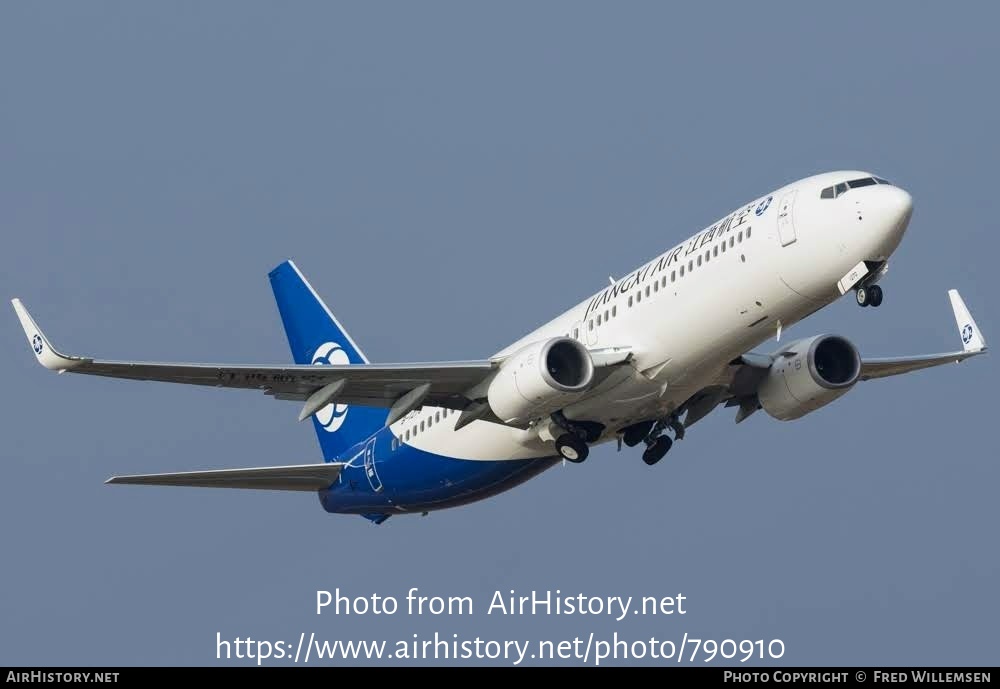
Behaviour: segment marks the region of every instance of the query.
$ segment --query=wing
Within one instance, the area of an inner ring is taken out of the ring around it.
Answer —
[[[376,407],[391,408],[386,424],[393,423],[413,409],[426,405],[468,411],[468,418],[459,422],[463,425],[474,418],[496,420],[485,404],[467,395],[499,368],[502,361],[498,359],[427,363],[271,366],[187,363],[161,363],[105,360],[63,354],[55,349],[18,298],[12,304],[38,361],[51,370],[116,378],[259,390],[278,399],[304,401],[299,419],[303,420],[331,402]],[[594,376],[597,384],[608,367],[627,362],[630,352],[622,347],[592,351],[595,368],[603,374]]]
[[[317,491],[328,487],[339,478],[343,463],[316,464],[186,472],[117,476],[110,477],[105,483],[110,484],[119,484],[260,489],[300,491]]]
[[[963,350],[945,353],[899,357],[866,359],[862,360],[861,380],[866,380],[898,375],[926,368],[957,362],[985,353],[987,349],[985,340],[958,291],[953,289],[948,293],[963,346]]]
[[[760,408],[757,392],[759,386],[773,363],[776,354],[765,354],[750,352],[733,360],[720,374],[713,384],[697,392],[679,407],[679,411],[686,411],[684,426],[688,427],[708,414],[723,402],[727,407],[739,406],[735,422],[741,422]],[[887,377],[964,360],[985,353],[987,349],[985,339],[957,290],[949,290],[949,296],[963,346],[962,350],[945,353],[883,358],[862,358],[860,380],[867,380]]]

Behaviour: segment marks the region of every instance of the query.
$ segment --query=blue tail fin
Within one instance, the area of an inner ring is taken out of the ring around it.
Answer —
[[[291,349],[295,364],[367,364],[369,361],[291,260],[281,264],[269,273],[270,282]],[[325,460],[332,461],[350,447],[371,435],[383,427],[388,413],[386,409],[356,406],[351,408],[343,404],[330,404],[315,414],[312,419]]]

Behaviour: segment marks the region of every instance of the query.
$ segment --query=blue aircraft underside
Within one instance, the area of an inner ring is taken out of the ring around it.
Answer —
[[[461,505],[497,494],[529,479],[553,465],[558,457],[515,460],[482,461],[453,458],[402,445],[393,450],[393,434],[385,424],[389,411],[383,408],[340,405],[331,403],[313,415],[313,424],[326,462],[345,462],[337,482],[318,493],[324,510],[333,513],[360,514],[378,524],[394,513],[427,511]],[[285,261],[270,273],[271,284],[293,356],[297,365],[366,364],[368,359],[291,261]]]
[[[533,477],[557,463],[558,456],[533,459],[485,461],[452,458],[404,445],[392,450],[393,434],[388,428],[384,428],[372,437],[352,448],[337,460],[346,463],[337,483],[319,493],[321,504],[327,512],[361,514],[378,523],[391,514],[427,511],[462,505],[500,493]]]

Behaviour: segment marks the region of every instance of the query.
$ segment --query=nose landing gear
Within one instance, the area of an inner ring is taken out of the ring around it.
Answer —
[[[875,307],[880,306],[883,300],[883,291],[881,287],[875,283],[866,287],[862,285],[855,290],[856,300],[859,306],[864,307],[870,306]]]

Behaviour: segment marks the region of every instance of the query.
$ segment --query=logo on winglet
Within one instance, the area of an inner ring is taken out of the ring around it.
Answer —
[[[767,198],[760,202],[755,211],[756,216],[761,216],[768,208],[772,200],[773,196],[768,196]]]
[[[36,333],[32,339],[32,347],[36,355],[40,355],[43,350],[43,341],[40,335]]]
[[[963,343],[968,344],[972,340],[973,336],[973,329],[971,324],[964,325],[961,333],[962,337]]]
[[[349,406],[345,404],[331,403],[317,411],[314,416],[326,432],[336,432],[343,424],[346,419]],[[350,364],[349,358],[346,352],[337,342],[326,342],[316,349],[312,358],[312,365],[346,365]]]

